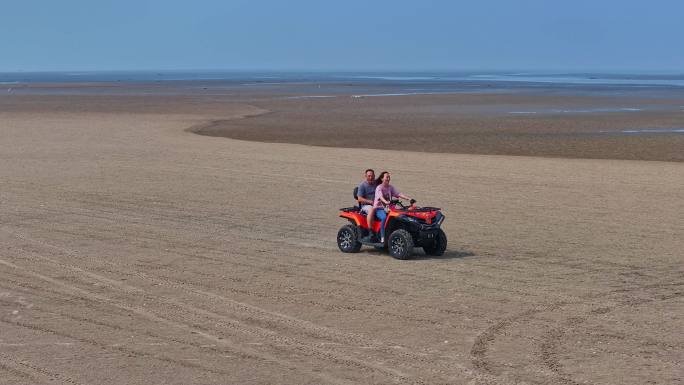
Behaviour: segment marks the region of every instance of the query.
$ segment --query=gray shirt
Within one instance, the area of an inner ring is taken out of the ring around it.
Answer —
[[[371,201],[373,201],[375,196],[375,192],[377,185],[374,183],[370,184],[366,181],[363,181],[358,187],[357,196],[359,197],[363,197]]]

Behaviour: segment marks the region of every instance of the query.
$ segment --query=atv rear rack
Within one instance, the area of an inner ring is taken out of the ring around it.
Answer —
[[[441,210],[441,208],[431,207],[423,207],[411,209],[412,208],[401,208],[397,207],[397,211],[401,211],[420,212],[428,212]]]

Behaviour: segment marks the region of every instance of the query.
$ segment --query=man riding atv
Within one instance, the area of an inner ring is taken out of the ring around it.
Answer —
[[[375,174],[373,169],[367,169],[364,174],[365,180],[361,182],[355,191],[354,196],[358,202],[361,211],[367,215],[368,227],[372,229],[372,222],[375,215],[374,203],[375,191],[378,183],[375,178]]]

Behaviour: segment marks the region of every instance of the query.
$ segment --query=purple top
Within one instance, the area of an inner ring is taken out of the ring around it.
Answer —
[[[379,184],[376,188],[375,192],[374,205],[372,205],[376,208],[380,208],[385,206],[380,200],[380,196],[389,201],[392,197],[396,197],[401,193],[394,186],[390,185],[385,188],[383,184]]]

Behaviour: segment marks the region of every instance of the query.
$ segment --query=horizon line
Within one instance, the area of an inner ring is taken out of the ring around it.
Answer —
[[[238,68],[189,68],[167,69],[151,68],[129,69],[65,69],[15,70],[0,70],[0,74],[23,74],[27,73],[34,74],[72,74],[76,76],[80,73],[86,74],[109,73],[200,73],[206,72],[243,73],[455,73],[464,72],[471,73],[494,72],[523,72],[539,74],[545,73],[580,74],[590,73],[595,74],[638,74],[647,73],[670,74],[684,74],[684,69],[630,69],[622,68],[618,69],[594,68],[573,69],[555,68],[542,69],[536,68],[512,68],[486,68],[432,69],[349,69],[293,68],[283,69],[273,68],[269,69],[265,68],[258,69]]]

